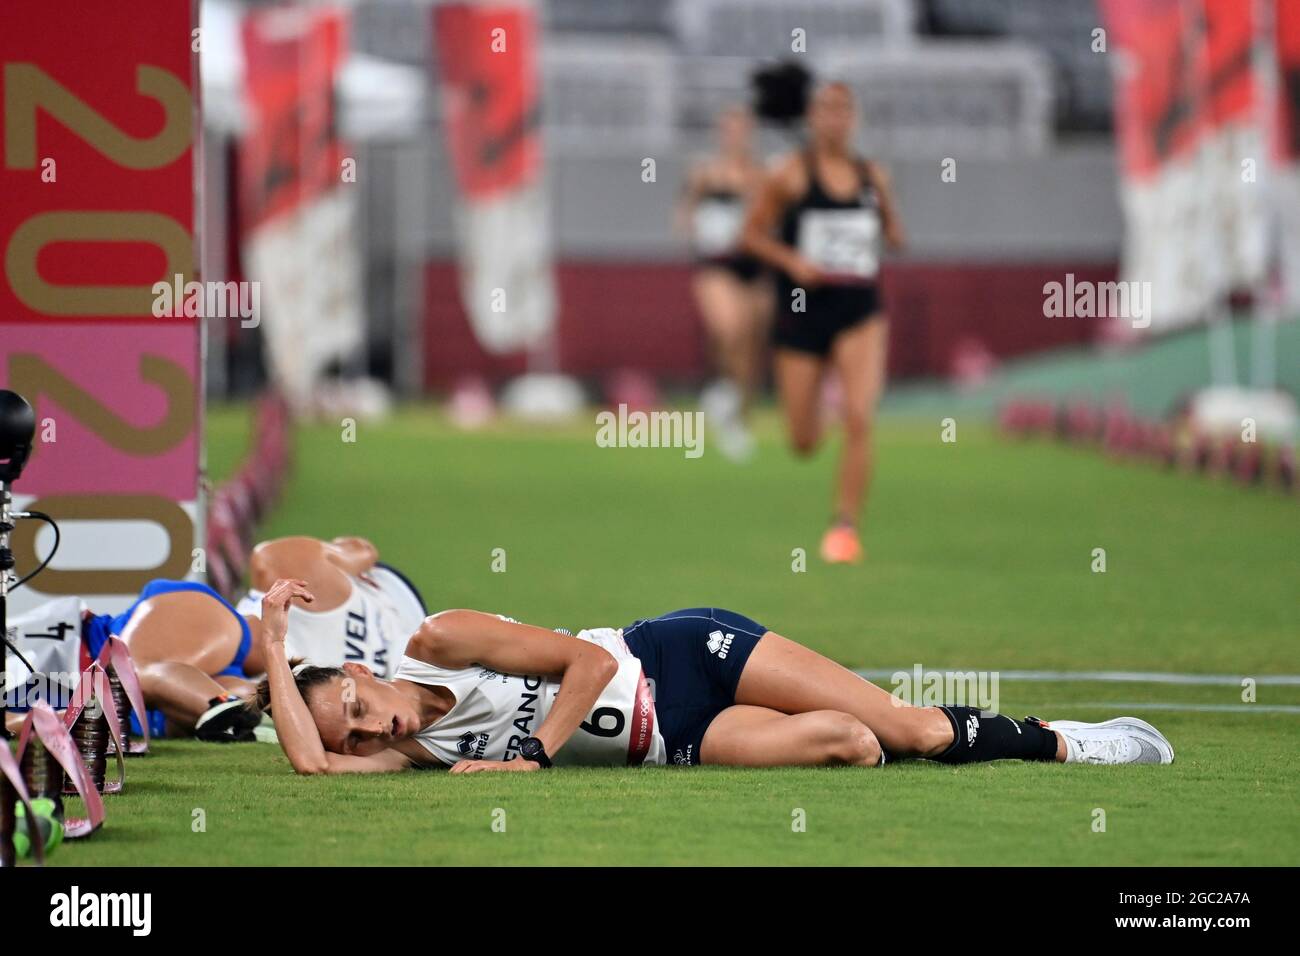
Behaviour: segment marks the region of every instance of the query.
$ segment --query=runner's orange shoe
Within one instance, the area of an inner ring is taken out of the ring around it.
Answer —
[[[863,557],[863,551],[856,528],[848,525],[836,525],[828,530],[822,540],[820,550],[823,560],[829,563],[859,563]]]

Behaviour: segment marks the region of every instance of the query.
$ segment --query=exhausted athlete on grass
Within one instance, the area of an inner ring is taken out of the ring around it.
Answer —
[[[281,580],[263,598],[261,635],[268,678],[259,689],[259,703],[272,712],[280,743],[297,773],[309,774],[395,771],[413,767],[448,768],[453,772],[531,771],[555,765],[713,764],[758,767],[842,764],[875,768],[891,758],[922,757],[949,763],[1015,759],[1102,764],[1173,762],[1173,746],[1154,728],[1137,718],[1119,718],[1099,724],[1012,719],[965,706],[911,707],[841,666],[737,613],[715,608],[687,609],[636,622],[621,630],[596,628],[571,636],[477,611],[449,610],[427,618],[411,638],[392,680],[377,679],[366,667],[349,663],[342,668],[293,667],[284,647],[290,603],[313,601],[303,581]]]
[[[264,542],[253,550],[250,563],[253,590],[234,607],[205,583],[162,579],[151,580],[128,609],[119,615],[93,614],[78,597],[51,600],[12,620],[16,638],[5,689],[26,681],[32,673],[77,675],[96,658],[110,635],[119,636],[128,646],[139,677],[146,707],[165,716],[169,733],[193,734],[210,743],[254,741],[261,714],[247,706],[265,669],[258,635],[262,591],[278,578],[293,575],[308,582],[317,598],[312,608],[291,608],[289,647],[293,654],[326,666],[355,661],[386,677],[427,612],[417,591],[399,572],[381,562],[375,545],[361,537],[342,537],[327,541],[298,535]]]

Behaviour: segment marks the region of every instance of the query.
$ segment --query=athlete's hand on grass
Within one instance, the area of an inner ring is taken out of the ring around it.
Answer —
[[[266,593],[262,600],[261,630],[263,641],[269,644],[284,643],[287,634],[289,606],[294,598],[300,598],[306,603],[311,603],[314,599],[305,581],[294,579],[281,579],[276,581]]]
[[[501,772],[529,772],[541,769],[540,765],[536,762],[520,758],[508,761],[462,760],[451,767],[450,773]]]

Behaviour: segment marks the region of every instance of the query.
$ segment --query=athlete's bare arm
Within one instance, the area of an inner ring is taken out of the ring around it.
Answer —
[[[553,757],[575,732],[618,669],[617,661],[606,650],[592,643],[533,626],[506,621],[494,615],[468,610],[449,610],[428,618],[408,645],[407,655],[450,669],[480,665],[502,673],[539,675],[560,679],[560,689],[547,716],[533,735],[542,742],[547,754]],[[536,770],[537,764],[526,760],[506,761],[462,761],[451,768],[453,773],[493,770]]]
[[[675,210],[674,225],[676,232],[684,238],[689,237],[691,230],[691,221],[703,190],[704,180],[702,163],[697,162],[691,166],[685,181]]]
[[[268,590],[262,601],[262,636],[277,737],[294,770],[301,774],[329,774],[397,771],[413,765],[410,759],[392,748],[371,756],[337,754],[326,751],[311,713],[297,688],[284,646],[288,623],[288,610],[291,602],[296,600],[306,605],[313,604],[313,596],[303,580],[277,580]]]
[[[251,586],[265,592],[279,579],[304,580],[315,599],[313,608],[320,611],[329,611],[343,604],[351,594],[350,577],[362,575],[371,570],[378,559],[378,550],[369,540],[359,537],[338,537],[329,542],[306,536],[293,536],[262,542],[254,548],[250,563]]]
[[[906,236],[897,209],[891,180],[886,170],[881,166],[871,161],[866,161],[864,165],[866,174],[879,198],[883,235],[891,251],[902,251],[906,245]]]
[[[811,288],[823,280],[820,270],[801,256],[797,250],[781,241],[774,233],[785,211],[807,188],[806,175],[802,158],[797,154],[793,154],[780,161],[764,178],[748,211],[742,234],[742,245],[747,252],[769,265],[785,272],[802,287]]]

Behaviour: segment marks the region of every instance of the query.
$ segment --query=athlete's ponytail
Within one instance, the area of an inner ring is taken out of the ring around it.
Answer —
[[[334,679],[346,676],[344,671],[337,667],[322,667],[304,664],[304,658],[294,658],[289,661],[299,695],[305,700],[308,692],[312,687],[325,684]],[[257,685],[255,696],[249,701],[249,706],[269,714],[271,710],[271,691],[269,679],[264,677]]]

